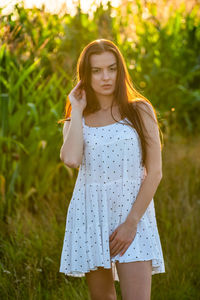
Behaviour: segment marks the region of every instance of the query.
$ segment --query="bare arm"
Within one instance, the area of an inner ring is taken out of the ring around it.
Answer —
[[[72,109],[71,117],[71,121],[66,121],[63,127],[63,144],[60,151],[60,157],[63,162],[68,166],[74,168],[78,167],[81,163],[82,162],[83,148],[83,140],[82,119],[82,113],[78,110],[74,110]]]
[[[80,80],[70,93],[68,97],[71,104],[72,109],[71,114],[71,120],[64,123],[63,130],[63,144],[60,151],[60,159],[68,166],[73,168],[77,168],[81,164],[82,160],[83,152],[83,134],[82,119],[83,111],[85,108],[87,103],[86,98],[86,93],[84,89]]]
[[[162,176],[162,165],[161,146],[158,127],[156,118],[152,108],[148,103],[148,108],[143,104],[140,103],[141,110],[141,116],[144,122],[145,127],[149,134],[148,142],[149,140],[149,145],[147,145],[147,153],[145,165],[147,173],[145,178],[142,183],[136,199],[128,216],[127,217],[126,222],[132,226],[133,224],[137,224],[145,212],[153,197],[161,180]],[[147,113],[151,114],[156,122],[155,123]]]

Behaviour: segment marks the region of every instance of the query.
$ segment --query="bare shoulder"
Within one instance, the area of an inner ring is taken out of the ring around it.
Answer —
[[[159,133],[158,123],[157,119],[156,112],[152,104],[142,99],[141,100],[137,100],[134,105],[137,107],[139,113],[143,123],[142,125],[143,129],[143,131],[148,133],[146,137],[148,138],[148,137],[152,140],[158,139]]]
[[[155,119],[156,119],[155,110],[152,104],[149,103],[149,102],[142,99],[135,101],[135,104],[138,109],[139,110],[141,115],[143,115],[143,117],[148,116],[148,115],[154,118]]]

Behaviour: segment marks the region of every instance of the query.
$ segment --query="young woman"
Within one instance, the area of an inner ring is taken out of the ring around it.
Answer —
[[[65,234],[61,258],[60,271],[69,276],[86,277],[90,293],[92,299],[117,299],[114,280],[119,280],[123,300],[145,300],[150,299],[151,289],[151,278],[153,274],[166,272],[155,213],[153,197],[162,178],[162,169],[161,146],[157,117],[152,104],[133,87],[123,57],[118,48],[111,40],[101,39],[90,42],[83,50],[79,58],[77,66],[78,83],[69,94],[67,103],[63,129],[63,143],[60,153],[60,158],[68,167],[75,168],[79,167],[79,172],[68,209]]]

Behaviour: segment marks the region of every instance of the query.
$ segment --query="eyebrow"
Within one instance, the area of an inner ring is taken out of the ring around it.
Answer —
[[[108,66],[109,67],[114,66],[112,65],[118,64],[116,62]],[[98,67],[91,67],[93,70],[93,68],[97,69],[101,69]]]

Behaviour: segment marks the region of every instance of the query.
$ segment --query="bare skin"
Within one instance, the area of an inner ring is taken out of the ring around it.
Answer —
[[[98,269],[85,273],[86,279],[88,286],[90,294],[91,300],[117,300],[117,297],[115,288],[114,281],[112,273],[112,269],[106,269],[102,267],[98,267]]]
[[[138,261],[134,262],[122,263],[116,262],[116,266],[119,278],[121,291],[122,293],[122,299],[125,300],[150,300],[151,298],[151,293],[152,271],[152,261],[150,260],[148,261]]]
[[[126,263],[122,263],[116,262],[116,266],[119,278],[121,291],[123,300],[150,300],[151,298],[152,269],[152,260],[146,261],[139,261]],[[117,297],[115,288],[114,279],[112,273],[112,269],[106,269],[102,267],[98,267],[98,270],[92,271],[86,273],[86,280],[89,288],[90,296],[92,300],[99,300],[103,299],[108,300],[117,300]]]

